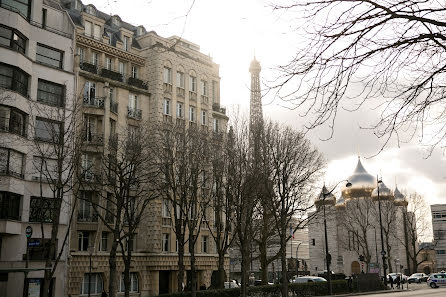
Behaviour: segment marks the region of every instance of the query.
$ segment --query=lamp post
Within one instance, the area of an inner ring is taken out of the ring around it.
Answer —
[[[296,250],[296,277],[298,277],[299,266],[298,253],[299,248],[302,243],[303,242],[300,242],[297,247]]]
[[[326,261],[327,275],[327,279],[329,291],[329,295],[332,295],[332,289],[331,274],[330,267],[331,259],[331,255],[329,254],[328,245],[327,224],[326,219],[325,200],[336,188],[341,182],[346,181],[347,181],[346,186],[346,187],[350,187],[352,184],[347,180],[343,180],[339,182],[338,182],[328,193],[322,192],[323,196],[323,207],[324,227],[325,244],[325,248],[326,256],[325,254]],[[324,187],[323,192],[325,188],[326,187]]]
[[[379,185],[382,181],[378,179],[378,174],[377,177],[377,195],[378,199],[379,215],[380,230],[381,242],[381,246],[382,250],[381,251],[383,266],[384,284],[387,289],[387,283],[386,264],[385,262],[386,258],[386,253],[384,249],[384,240],[382,223],[381,204],[380,198]]]
[[[89,268],[88,285],[88,297],[92,296],[91,295],[91,283],[92,265],[92,255],[94,251],[94,246],[90,246],[88,247],[89,259]]]

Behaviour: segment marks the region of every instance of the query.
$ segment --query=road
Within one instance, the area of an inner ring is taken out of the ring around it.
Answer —
[[[376,297],[380,296],[387,297],[421,297],[419,296],[428,297],[445,297],[446,295],[446,287],[438,288],[434,289],[430,288],[425,284],[427,283],[424,283],[420,284],[413,284],[409,285],[409,287],[410,291],[402,291],[391,293],[375,294],[359,295],[362,297]]]

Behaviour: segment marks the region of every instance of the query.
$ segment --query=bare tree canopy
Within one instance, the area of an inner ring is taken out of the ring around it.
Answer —
[[[330,138],[333,134],[337,114],[342,110],[355,111],[362,106],[374,109],[378,116],[377,120],[365,127],[373,130],[376,136],[384,139],[383,148],[392,140],[399,144],[417,138],[419,142],[428,145],[430,154],[435,147],[445,148],[446,126],[446,110],[444,105],[446,60],[445,55],[446,40],[444,15],[446,10],[446,6],[443,1],[423,0],[411,0],[407,1],[393,0],[283,0],[272,7],[285,15],[290,14],[300,29],[296,31],[303,40],[295,51],[295,55],[288,64],[279,67],[280,75],[274,86],[280,98],[309,117],[307,128],[311,129],[326,124],[331,128]]]

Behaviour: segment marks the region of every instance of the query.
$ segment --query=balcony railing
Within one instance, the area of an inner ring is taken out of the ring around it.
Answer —
[[[214,103],[212,106],[212,108],[214,112],[218,112],[226,115],[226,108],[222,106],[221,107],[219,103]]]
[[[24,174],[20,172],[16,172],[15,170],[9,169],[6,167],[2,168],[0,168],[0,175],[12,176],[20,178],[24,178]]]
[[[116,114],[118,114],[118,103],[112,100],[110,102],[110,111]]]
[[[103,109],[104,107],[105,98],[103,97],[89,97],[87,96],[83,98],[83,102],[84,106],[99,108]]]
[[[138,88],[148,90],[148,85],[146,81],[141,80],[137,78],[131,77],[130,76],[127,80],[127,83],[132,86],[134,86]]]
[[[103,133],[88,133],[84,134],[84,139],[83,137],[84,143],[85,143],[93,145],[98,145],[102,146],[104,143],[104,137]]]
[[[181,118],[176,118],[176,124],[179,126],[184,126],[185,124],[185,120]]]
[[[129,107],[127,108],[128,110],[128,117],[131,118],[139,120],[141,120],[142,116],[142,111],[139,109]]]
[[[98,173],[94,171],[90,170],[86,170],[82,172],[81,177],[82,181],[89,183],[100,183],[101,181],[101,175]]]
[[[189,96],[190,100],[192,100],[196,101],[197,99],[197,93],[192,91],[189,91]]]
[[[102,68],[101,73],[102,76],[116,81],[123,82],[123,77],[121,73],[110,70],[106,68]]]
[[[173,116],[169,115],[164,114],[163,117],[163,122],[172,123],[172,117]]]
[[[164,83],[163,86],[164,92],[167,93],[172,93],[172,84],[168,83]]]
[[[209,102],[209,97],[205,95],[201,95],[201,102],[205,104],[208,104]]]
[[[92,64],[87,62],[81,62],[80,64],[80,68],[83,70],[91,73],[96,74],[98,73],[98,69],[97,65]]]
[[[185,89],[183,88],[178,87],[176,88],[177,92],[177,96],[181,97],[185,97]]]
[[[98,220],[98,216],[96,212],[91,207],[90,211],[79,211],[78,214],[77,218],[78,222],[97,222]]]

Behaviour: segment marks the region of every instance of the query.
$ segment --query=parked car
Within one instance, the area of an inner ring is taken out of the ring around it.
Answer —
[[[446,273],[432,273],[427,280],[427,284],[432,288],[436,288],[440,286],[446,286]]]
[[[413,273],[408,279],[408,283],[419,283],[427,281],[428,275],[427,275],[423,273]]]
[[[262,280],[258,279],[259,280],[255,280],[254,285],[254,286],[258,286],[262,285]],[[268,282],[267,285],[273,285],[273,283],[272,282]]]
[[[234,280],[228,282],[224,282],[224,287],[225,289],[232,288],[238,288],[239,286],[239,284]]]
[[[299,277],[294,277],[292,280],[293,283],[300,283],[317,282],[326,282],[326,279],[322,278],[323,277],[311,276],[301,276]]]

